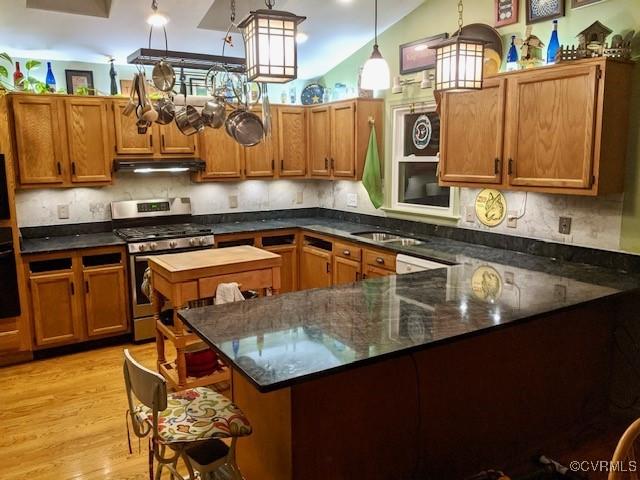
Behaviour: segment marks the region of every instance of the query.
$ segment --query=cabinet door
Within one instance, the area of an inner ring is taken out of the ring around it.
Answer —
[[[272,118],[271,125],[271,132],[258,145],[244,148],[245,166],[244,172],[246,177],[274,177],[275,163],[278,154],[277,150],[278,138],[278,121],[276,108],[271,108],[271,114]],[[260,116],[263,114],[258,109],[255,113]]]
[[[80,311],[77,300],[73,272],[67,273],[57,273],[34,276],[30,278],[33,318],[37,346],[43,346],[57,344],[73,343],[81,338],[80,319]]]
[[[92,98],[74,98],[64,99],[71,172],[71,181],[75,183],[90,182],[111,182],[111,161],[112,157],[108,121],[108,108],[105,100]]]
[[[297,247],[294,245],[286,245],[282,246],[264,247],[265,250],[278,254],[282,257],[281,276],[281,286],[280,293],[292,292],[297,290],[298,280],[298,266]]]
[[[309,154],[310,172],[312,176],[326,177],[330,176],[331,140],[331,109],[328,105],[323,107],[315,107],[309,110]]]
[[[511,185],[541,187],[586,188],[591,187],[596,113],[596,101],[599,66],[575,66],[556,70],[541,71],[534,75],[516,75],[508,81],[508,98],[509,108],[506,121],[508,131],[507,148],[509,163],[509,181]]]
[[[110,266],[84,270],[83,275],[84,279],[85,301],[87,328],[87,333],[89,337],[128,331],[125,271],[123,266]]]
[[[301,251],[300,264],[300,290],[316,288],[325,288],[331,286],[332,282],[331,267],[331,253],[324,250],[309,246],[303,246]]]
[[[128,116],[121,115],[126,103],[114,102],[114,119],[116,146],[116,153],[122,155],[153,155],[154,151],[153,144],[153,128],[149,128],[146,134],[139,134],[136,125],[137,118],[135,113]]]
[[[182,133],[174,122],[169,123],[171,124],[159,126],[160,138],[160,154],[180,154],[190,156],[194,155],[196,151],[196,145],[197,135],[188,136],[183,134]]]
[[[64,121],[58,99],[50,96],[14,95],[13,103],[20,183],[24,185],[35,184],[62,184],[68,176],[66,169],[65,153],[63,149]]]
[[[451,93],[445,93],[442,102],[440,169],[440,181],[448,183],[465,183],[498,184],[502,183],[503,148],[505,101],[505,79],[490,79],[485,81],[483,89],[478,91]]]
[[[306,172],[307,146],[306,113],[304,107],[282,107],[278,108],[279,147],[280,163],[279,176],[304,176]]]
[[[331,160],[333,175],[337,177],[355,177],[355,102],[349,102],[347,103],[334,105],[331,109],[331,141],[332,145],[331,149],[332,153]]]
[[[238,178],[242,177],[243,148],[227,134],[224,128],[220,129],[215,129],[207,128],[200,134],[200,155],[206,164],[205,170],[199,177],[203,179],[232,178]]]
[[[333,285],[337,285],[356,282],[360,280],[361,272],[361,262],[344,258],[337,256],[333,256]]]
[[[363,271],[363,278],[367,279],[368,278],[376,278],[389,276],[395,274],[395,272],[390,270],[385,269],[369,265],[365,265]]]

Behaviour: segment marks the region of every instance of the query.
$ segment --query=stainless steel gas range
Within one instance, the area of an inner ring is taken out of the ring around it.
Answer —
[[[134,330],[134,341],[140,341],[155,337],[155,327],[153,317],[153,309],[150,301],[142,291],[143,276],[148,266],[148,256],[214,248],[214,237],[210,227],[192,222],[190,198],[149,199],[148,200],[115,202],[111,204],[112,219],[115,233],[126,241],[129,261],[129,283],[131,292],[130,299]]]

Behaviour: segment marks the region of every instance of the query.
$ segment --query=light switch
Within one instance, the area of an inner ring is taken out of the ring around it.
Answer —
[[[67,204],[62,204],[57,206],[58,219],[69,219],[69,205]]]
[[[304,202],[304,198],[303,191],[297,191],[296,198],[296,202],[297,204],[301,204]]]
[[[357,208],[358,204],[358,195],[354,193],[349,193],[347,196],[347,206],[350,207]]]
[[[236,195],[229,195],[228,199],[229,201],[229,208],[238,208],[238,196]]]
[[[472,223],[475,222],[475,207],[472,205],[467,205],[465,211],[465,218],[466,222]]]
[[[510,228],[517,228],[518,215],[518,211],[508,211],[507,218],[507,227]]]

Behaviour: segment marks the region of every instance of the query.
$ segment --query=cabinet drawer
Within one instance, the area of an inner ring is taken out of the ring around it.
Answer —
[[[334,244],[334,255],[345,258],[350,259],[357,260],[361,260],[362,256],[362,249],[351,244],[336,242]]]
[[[364,260],[365,264],[375,266],[389,270],[395,271],[396,267],[396,255],[392,253],[388,252],[369,250],[365,250],[364,256]]]

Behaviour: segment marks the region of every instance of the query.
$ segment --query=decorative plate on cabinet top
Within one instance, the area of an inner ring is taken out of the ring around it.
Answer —
[[[462,35],[466,36],[487,42],[486,47],[496,52],[499,58],[503,58],[503,47],[502,38],[497,30],[489,25],[481,23],[476,23],[463,26],[461,33]]]
[[[303,90],[301,96],[301,100],[303,105],[308,105],[319,104],[323,103],[324,87],[321,85],[313,83],[306,86]]]
[[[480,222],[487,226],[492,227],[499,225],[505,218],[507,211],[507,206],[505,197],[500,191],[493,189],[483,189],[477,196],[475,205],[476,215]]]

